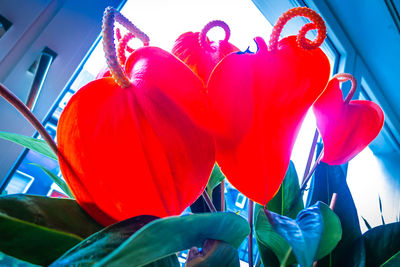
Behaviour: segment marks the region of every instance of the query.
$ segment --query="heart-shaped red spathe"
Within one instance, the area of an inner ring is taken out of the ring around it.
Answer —
[[[230,31],[228,26],[225,22],[217,20],[218,21],[212,21],[206,25],[201,32],[188,32],[179,36],[172,49],[172,53],[187,64],[204,82],[206,84],[213,69],[225,56],[233,52],[239,51],[239,49],[228,41],[230,36]],[[217,26],[221,27],[225,30],[226,38],[217,42],[211,42],[206,36],[208,31],[212,28]]]
[[[319,48],[308,50],[299,47],[295,36],[291,36],[280,41],[275,51],[270,51],[262,38],[255,38],[259,50],[255,53],[235,53],[229,55],[219,63],[212,73],[207,87],[212,112],[214,133],[216,138],[217,160],[228,180],[242,193],[257,203],[264,205],[276,194],[287,170],[292,149],[302,122],[308,109],[323,91],[329,79],[330,67],[328,58]]]
[[[199,197],[206,185],[214,163],[214,142],[212,137],[204,128],[203,124],[209,120],[209,112],[203,83],[187,66],[167,52],[155,47],[144,47],[134,51],[127,61],[125,71],[131,82],[130,87],[122,88],[111,78],[103,78],[92,82],[83,87],[73,96],[60,117],[57,135],[61,171],[77,201],[87,212],[99,222],[106,225],[135,216],[147,214],[162,217],[179,214]]]
[[[384,122],[384,114],[381,108],[376,104],[370,101],[364,100],[353,100],[347,103],[343,100],[343,95],[340,86],[340,82],[337,78],[333,78],[329,83],[325,91],[314,104],[313,109],[317,122],[317,126],[323,140],[324,147],[323,158],[320,160],[331,165],[338,165],[346,163],[353,158],[372,142],[379,133],[383,126]]]

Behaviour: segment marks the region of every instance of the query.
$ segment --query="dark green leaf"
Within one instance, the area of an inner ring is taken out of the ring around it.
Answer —
[[[3,139],[13,142],[20,145],[37,152],[43,155],[58,161],[57,155],[55,154],[44,140],[37,139],[35,138],[17,134],[5,132],[0,132],[0,138]]]
[[[382,203],[380,195],[379,197],[379,205],[380,213],[383,226],[384,224],[385,226],[385,223],[382,210]]]
[[[331,266],[363,266],[364,259],[362,258],[365,253],[363,250],[363,244],[356,245],[361,236],[361,232],[356,208],[349,189],[347,185],[346,178],[341,167],[342,166],[331,166],[322,162],[316,168],[309,191],[307,203],[311,205],[319,201],[329,204],[333,193],[337,193],[337,200],[334,210],[340,220],[343,232],[341,241],[338,244],[332,253],[332,255],[320,260],[319,262],[322,266],[326,265]],[[356,247],[360,249],[359,251],[355,251]]]
[[[36,196],[22,195],[0,196],[0,230],[1,234],[0,245],[0,250],[11,256],[39,265],[47,265],[78,243],[91,234],[102,228],[94,221],[77,205],[76,201],[69,199],[59,199]]]
[[[378,266],[384,263],[399,251],[400,251],[400,223],[392,223],[375,227],[363,234],[363,238],[365,246],[366,254],[366,266]]]
[[[33,163],[29,163],[31,164],[38,167],[50,177],[53,181],[55,183],[63,190],[63,192],[71,198],[73,198],[73,195],[65,181],[56,175],[46,168],[37,164]]]
[[[361,216],[362,220],[363,218],[364,223],[368,230],[372,229],[372,227],[371,226],[365,218]]]
[[[132,235],[141,228],[152,221],[158,219],[157,217],[145,215],[128,219],[119,223],[110,226],[91,236],[70,250],[50,266],[91,266],[112,252],[117,248]],[[172,255],[161,259],[146,266],[150,267],[165,266],[179,266],[176,255]]]
[[[237,249],[231,245],[221,241],[207,239],[204,243],[202,247],[202,251],[200,252],[197,247],[191,248],[189,252],[185,267],[207,267],[211,266],[228,267],[239,267],[240,265]]]
[[[147,224],[127,239],[120,245],[114,238],[108,237],[110,230],[118,239],[118,232],[123,231],[131,224],[128,220],[109,227],[100,232],[93,235],[58,259],[52,266],[86,266],[97,262],[94,266],[140,266],[145,265],[180,251],[196,246],[200,247],[206,239],[213,239],[226,242],[237,248],[248,234],[250,230],[247,221],[239,216],[232,213],[205,213],[201,214],[193,214],[179,217],[175,216],[156,220]],[[79,249],[86,246],[87,253]]]
[[[212,196],[213,189],[221,183],[225,178],[225,177],[217,163],[215,163],[210,177],[207,186],[207,191],[210,196]]]
[[[289,243],[293,251],[300,266],[305,267],[309,267],[313,264],[323,232],[323,227],[324,223],[320,209],[320,208],[318,203],[301,211],[296,218],[296,220],[271,212],[266,213],[268,219],[273,229]],[[281,262],[281,264],[286,264],[286,262]]]
[[[254,223],[256,240],[259,248],[261,258],[263,262],[264,266],[272,266],[275,261],[274,257],[271,255],[271,251],[274,254],[280,263],[286,262],[287,264],[296,262],[295,256],[291,252],[291,248],[287,241],[273,229],[267,218],[265,214],[262,206],[256,204],[255,211],[255,219]]]
[[[267,209],[272,212],[292,218],[295,218],[297,215],[304,207],[303,201],[300,192],[299,182],[296,170],[294,165],[291,160],[284,179],[278,192],[275,196],[267,205]]]
[[[190,206],[191,211],[194,213],[201,213],[210,212],[210,210],[207,204],[202,195]],[[221,211],[221,185],[219,185],[214,188],[212,195],[209,195],[210,199],[212,199],[212,202],[217,211]]]
[[[288,261],[292,263],[296,262],[294,255],[289,251],[291,250],[289,244],[279,235],[273,230],[264,213],[263,209],[260,205],[256,205],[255,210],[254,223],[255,221],[255,234],[260,253],[264,266],[279,266],[279,261],[283,261],[288,254],[290,257]],[[268,204],[267,209],[278,214],[293,218],[304,208],[302,197],[301,199],[299,183],[297,173],[293,162],[290,162],[289,166],[282,184],[278,192]],[[272,251],[271,247],[276,248]]]
[[[381,267],[396,267],[400,266],[400,251],[392,257],[383,264],[382,263]]]
[[[4,267],[8,266],[17,267],[34,267],[39,266],[15,258],[7,255],[1,252],[0,253],[0,266]]]
[[[342,230],[340,221],[337,215],[325,204],[321,202],[318,202],[321,213],[324,221],[323,232],[321,240],[319,245],[316,259],[320,259],[324,257],[330,253],[338,244],[342,237]]]
[[[286,262],[286,264],[292,264],[296,262],[296,260],[287,241],[274,230],[267,219],[261,206],[257,204],[255,214],[256,214],[255,225],[255,233],[261,257],[265,266],[279,266],[279,262],[281,263]],[[332,211],[323,203],[319,202],[318,205],[324,222],[322,237],[318,249],[316,260],[320,259],[332,251],[339,241],[341,237],[341,231],[340,222],[336,214]]]

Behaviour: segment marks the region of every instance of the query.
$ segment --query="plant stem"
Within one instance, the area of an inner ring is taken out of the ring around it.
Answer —
[[[332,211],[334,210],[337,199],[337,193],[333,193],[330,204],[329,206]]]
[[[250,227],[250,231],[248,243],[248,250],[249,266],[253,267],[253,217],[254,203],[253,201],[249,199],[249,203],[248,218],[249,223]]]
[[[224,212],[225,210],[225,194],[224,196],[225,184],[223,179],[221,182],[221,212]]]
[[[317,128],[315,131],[313,141],[310,150],[307,162],[304,172],[303,178],[302,180],[302,184],[303,184],[309,172],[311,166],[312,160],[314,156],[315,150],[318,141],[319,133]]]
[[[211,200],[206,190],[204,190],[202,194],[202,196],[205,201],[211,212],[216,212],[216,209]]]
[[[33,114],[25,104],[6,87],[2,84],[0,82],[0,95],[4,98],[22,114],[31,124],[39,133],[54,152],[57,156],[58,152],[56,144],[40,122]]]
[[[308,174],[306,178],[302,181],[302,184],[300,190],[301,192],[305,190],[306,187],[308,182],[312,176],[315,171],[316,168],[322,158],[323,154],[323,149],[322,149],[320,154],[314,163],[314,164],[311,170]]]

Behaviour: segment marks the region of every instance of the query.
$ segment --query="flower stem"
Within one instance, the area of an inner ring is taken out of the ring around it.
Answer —
[[[304,173],[302,181],[304,181],[308,175],[311,165],[313,157],[314,157],[315,150],[317,143],[319,135],[318,129],[316,129],[315,132],[312,144],[310,150],[308,159]]]
[[[211,212],[216,212],[216,209],[210,198],[210,197],[205,189],[202,194],[202,196],[205,201]]]
[[[225,187],[225,183],[223,179],[221,182],[221,212],[224,212],[225,210],[225,193],[224,195]]]
[[[254,203],[253,201],[249,199],[249,205],[248,216],[248,220],[250,227],[250,232],[248,238],[248,252],[249,266],[253,267],[253,217]]]
[[[315,170],[317,166],[320,162],[323,156],[323,149],[322,149],[320,154],[314,163],[314,164],[311,170],[306,177],[302,182],[302,184],[300,190],[302,192],[304,191],[306,187],[308,182],[312,176],[315,171]]]
[[[40,122],[33,114],[25,104],[6,87],[2,84],[0,82],[0,95],[4,98],[22,114],[31,124],[38,132],[53,151],[57,156],[58,153],[57,146],[56,144]]]

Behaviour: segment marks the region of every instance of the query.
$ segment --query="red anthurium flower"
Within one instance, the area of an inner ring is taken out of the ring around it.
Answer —
[[[172,53],[187,64],[206,84],[212,71],[217,64],[227,55],[240,50],[229,42],[230,32],[228,25],[224,21],[215,20],[206,25],[201,32],[187,32],[178,37],[172,49]],[[217,26],[223,28],[225,32],[225,39],[217,42],[212,42],[207,38],[207,34],[210,29]]]
[[[204,86],[201,80],[189,68],[170,53],[155,47],[145,47],[135,50],[127,60],[125,71],[118,67],[113,43],[109,40],[109,27],[104,28],[105,49],[114,79],[109,77],[96,80],[81,88],[71,99],[60,117],[57,135],[61,171],[77,201],[87,212],[99,222],[106,225],[135,216],[146,214],[162,217],[179,214],[199,197],[206,185],[214,163],[214,140],[201,124],[209,120],[209,115]],[[112,9],[106,9],[105,17],[112,15],[121,15]],[[129,79],[124,76],[117,73],[125,73]],[[109,22],[104,24],[113,27]]]
[[[323,155],[321,161],[333,165],[338,165],[346,163],[354,157],[366,147],[379,133],[383,126],[384,120],[384,114],[381,108],[376,104],[370,101],[364,100],[354,100],[350,101],[356,89],[356,81],[352,75],[348,74],[338,74],[329,82],[325,91],[314,104],[313,110],[317,120],[317,126],[323,140],[324,146]],[[345,81],[350,79],[352,82],[352,89],[344,101],[343,96],[340,86],[340,81]]]
[[[282,16],[275,27],[271,38],[269,50],[263,39],[259,37],[254,39],[258,46],[258,51],[254,53],[236,53],[228,55],[217,66],[212,73],[207,87],[212,113],[217,149],[217,161],[229,181],[242,193],[257,203],[264,205],[275,195],[281,184],[288,166],[293,146],[303,119],[307,111],[323,91],[329,79],[330,67],[328,58],[318,47],[323,41],[326,35],[326,28],[321,18],[314,12],[306,8],[295,8]],[[307,25],[302,30],[298,37],[292,36],[277,42],[283,25],[291,18],[297,15],[304,15],[310,18],[315,24]],[[319,35],[313,43],[305,39],[306,31],[315,27],[319,28]]]

